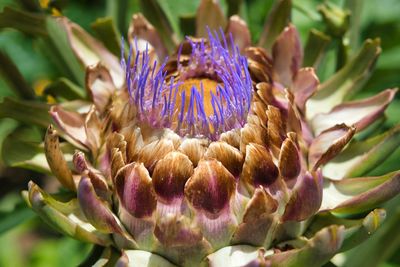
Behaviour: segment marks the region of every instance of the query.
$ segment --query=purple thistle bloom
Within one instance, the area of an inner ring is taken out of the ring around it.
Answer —
[[[188,62],[182,63],[181,59],[182,45],[177,52],[177,67],[179,74],[175,77],[166,71],[167,58],[160,67],[158,62],[152,60],[147,48],[143,51],[139,51],[135,40],[135,51],[138,51],[133,62],[133,50],[131,46],[127,61],[122,57],[121,64],[125,70],[127,88],[133,105],[135,105],[138,111],[139,120],[149,124],[153,127],[168,127],[175,131],[182,136],[188,135],[198,137],[204,136],[216,141],[222,132],[242,127],[245,123],[249,112],[253,89],[248,67],[247,59],[241,55],[231,36],[229,38],[229,45],[222,30],[220,34],[216,31],[212,33],[208,28],[208,40],[195,41],[187,36],[187,40],[191,47],[191,53]]]

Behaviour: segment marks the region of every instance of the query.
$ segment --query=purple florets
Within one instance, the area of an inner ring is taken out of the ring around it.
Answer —
[[[153,127],[168,127],[175,131],[182,136],[188,135],[193,136],[205,136],[213,140],[217,139],[222,132],[241,127],[245,124],[250,107],[252,96],[252,83],[248,69],[247,59],[241,55],[230,34],[229,45],[222,30],[220,36],[215,30],[214,35],[209,29],[208,34],[208,40],[203,40],[196,42],[189,38],[187,39],[191,46],[191,53],[189,61],[184,65],[180,63],[182,45],[177,54],[177,67],[179,75],[175,77],[167,73],[165,69],[167,58],[160,67],[157,61],[152,59],[152,55],[147,46],[144,51],[137,52],[134,59],[132,45],[126,63],[123,53],[121,63],[126,72],[126,84],[132,103],[137,107],[140,120],[148,123]],[[189,90],[181,88],[189,78],[200,80],[200,86],[193,85]],[[212,90],[204,87],[201,79],[205,77],[214,81],[217,87]],[[207,112],[206,106],[211,104],[212,112]],[[137,41],[135,40],[135,51],[139,51]],[[205,99],[211,99],[211,103],[205,103]],[[210,97],[205,97],[205,94],[210,94]]]

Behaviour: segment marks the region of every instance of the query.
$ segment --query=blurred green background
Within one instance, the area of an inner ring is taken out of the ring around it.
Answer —
[[[0,119],[0,266],[76,266],[89,254],[90,246],[60,235],[48,228],[23,202],[20,196],[20,191],[25,189],[29,180],[33,180],[46,188],[56,188],[56,183],[35,171],[28,171],[17,167],[11,168],[5,166],[16,153],[25,153],[25,145],[37,143],[42,137],[41,131],[24,137],[24,129],[16,122],[10,119]],[[388,88],[399,87],[400,81],[400,0],[351,0],[347,1],[331,0],[329,2],[352,10],[354,16],[351,20],[349,38],[353,38],[352,46],[356,48],[367,38],[380,37],[383,51],[377,64],[375,71],[368,82],[356,97],[366,97]],[[400,266],[400,208],[400,196],[387,204],[388,212],[387,221],[368,242],[345,254],[337,256],[333,261],[338,266]],[[4,27],[6,23],[0,19],[0,50],[10,57],[28,83],[39,87],[41,82],[57,78],[60,73],[51,60],[42,53],[40,43],[37,39],[15,30]],[[123,1],[66,0],[56,1],[41,1],[50,3],[50,7],[60,8],[62,13],[94,35],[91,25],[98,17],[112,16],[122,34],[126,32],[131,15],[140,10],[139,0]],[[323,2],[315,0],[293,0],[292,22],[299,28],[303,45],[311,28],[326,31],[321,15],[317,12],[317,6]],[[241,9],[240,14],[248,23],[254,39],[258,37],[262,30],[265,18],[273,4],[272,0],[244,0],[247,9]],[[157,0],[175,26],[179,21],[179,17],[194,15],[200,0]],[[335,55],[337,48],[334,43],[330,46],[318,75],[323,80],[330,76],[339,64]],[[400,99],[398,95],[386,112],[388,118],[379,130],[383,131],[399,123],[400,113]],[[400,148],[373,173],[373,176],[400,169]],[[0,75],[0,100],[7,96],[18,97],[4,75]],[[30,0],[13,1],[9,0],[0,0],[0,12],[6,5],[20,8],[35,2]],[[15,136],[17,127],[17,133],[27,141],[22,146],[9,141],[18,140]],[[221,4],[227,9],[226,2],[221,0]]]

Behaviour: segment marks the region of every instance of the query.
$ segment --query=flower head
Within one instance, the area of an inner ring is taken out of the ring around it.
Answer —
[[[71,169],[64,158],[55,129],[49,126],[45,141],[47,161],[53,173],[74,194],[68,203],[58,201],[31,182],[26,198],[29,204],[48,222],[68,235],[106,247],[118,247],[119,263],[147,260],[147,264],[190,266],[205,264],[212,266],[251,266],[255,264],[277,266],[314,266],[324,264],[339,251],[350,248],[367,237],[365,229],[372,233],[385,217],[384,211],[375,207],[400,192],[400,173],[396,172],[380,177],[362,177],[386,155],[377,151],[398,135],[400,129],[396,128],[378,138],[367,140],[368,146],[351,138],[381,116],[397,91],[391,88],[369,99],[343,102],[350,89],[363,79],[375,61],[380,49],[377,41],[370,40],[346,66],[321,85],[312,67],[302,67],[304,55],[296,28],[288,23],[267,48],[250,46],[247,25],[237,16],[230,18],[226,32],[207,29],[207,37],[186,37],[165,60],[166,49],[157,30],[141,15],[134,15],[129,32],[130,50],[126,58],[122,49],[121,62],[81,29],[64,18],[58,21],[66,29],[71,47],[86,67],[86,80],[92,103],[71,111],[61,104],[53,106],[50,112],[59,130],[69,141],[82,150],[74,154]],[[79,47],[82,39],[101,56],[95,63],[88,59]],[[216,9],[214,1],[203,1],[199,8],[201,14],[207,2]],[[238,254],[241,263],[233,262]]]
[[[140,51],[136,40],[135,45],[136,57],[132,60],[132,47],[128,59],[128,64],[123,57],[121,64],[126,73],[127,86],[131,100],[139,112],[140,121],[148,123],[153,127],[170,128],[183,136],[189,135],[194,136],[204,136],[213,140],[218,139],[219,135],[226,131],[243,127],[250,109],[253,87],[248,68],[247,60],[239,51],[231,34],[229,45],[221,28],[221,35],[215,32],[208,31],[208,39],[193,39],[187,36],[187,41],[181,45],[174,61],[175,66],[167,66],[167,62],[158,67],[157,62],[151,63],[151,58],[147,45],[145,51]],[[182,49],[190,51],[188,55],[181,58]]]

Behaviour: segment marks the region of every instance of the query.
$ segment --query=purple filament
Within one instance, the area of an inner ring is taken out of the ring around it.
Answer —
[[[222,29],[213,33],[208,29],[208,40],[203,40],[196,42],[187,37],[192,49],[189,61],[185,66],[180,63],[182,48],[180,45],[177,55],[179,77],[169,77],[165,69],[167,58],[160,67],[157,61],[152,59],[147,44],[145,49],[140,52],[137,40],[131,45],[127,61],[124,57],[124,47],[121,48],[121,65],[125,69],[127,90],[131,99],[131,103],[137,107],[139,120],[160,128],[167,127],[172,129],[182,136],[188,135],[198,137],[204,136],[216,141],[222,132],[242,127],[245,123],[250,109],[252,96],[252,83],[248,69],[247,59],[241,55],[238,48],[235,44],[231,33],[228,42]],[[218,83],[215,92],[204,92],[203,83],[200,82],[200,88],[193,86],[186,93],[184,88],[179,94],[179,88],[187,79],[194,78],[201,80],[203,77],[210,77]],[[204,103],[204,93],[210,93],[212,103]],[[206,114],[205,104],[211,104],[213,114]],[[177,101],[180,97],[181,103],[177,106]],[[185,96],[189,96],[188,102]]]

